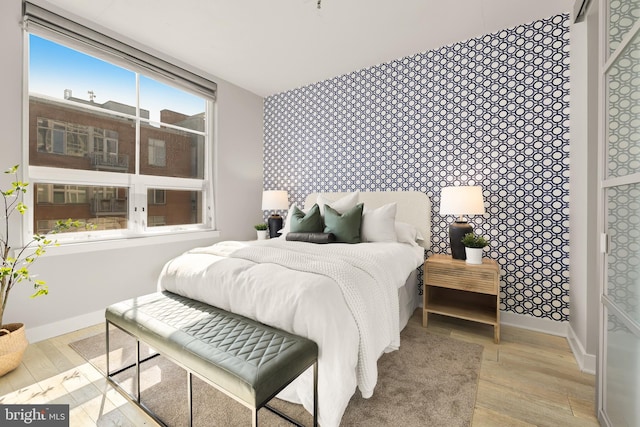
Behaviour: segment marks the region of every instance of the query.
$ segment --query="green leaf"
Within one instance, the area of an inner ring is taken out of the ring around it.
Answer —
[[[4,173],[9,174],[13,174],[17,173],[19,166],[20,165],[14,165],[14,166],[6,170]]]
[[[24,214],[26,212],[27,208],[26,204],[22,203],[24,202],[19,202],[16,207],[16,210],[18,210],[20,214]]]
[[[29,297],[32,298],[32,299],[40,296],[47,295],[49,294],[47,286],[36,290],[36,292]]]
[[[35,280],[34,283],[34,288],[37,290],[31,296],[31,298],[35,298],[39,296],[46,295],[48,295],[48,286],[46,286],[45,282],[41,280]]]

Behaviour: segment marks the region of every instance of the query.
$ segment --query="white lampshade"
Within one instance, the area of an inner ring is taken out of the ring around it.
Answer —
[[[262,202],[262,210],[286,210],[289,208],[288,201],[288,195],[287,191],[279,190],[269,190],[263,191]]]
[[[455,186],[453,187],[443,187],[441,191],[440,202],[440,215],[477,215],[485,213],[484,203],[481,186]]]

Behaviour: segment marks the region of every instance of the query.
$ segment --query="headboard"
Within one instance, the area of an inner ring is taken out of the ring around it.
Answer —
[[[396,202],[397,206],[396,220],[414,225],[420,232],[425,240],[418,242],[423,248],[431,249],[431,205],[428,196],[424,193],[416,191],[380,191],[378,192],[359,192],[359,200],[364,206],[372,209],[377,208],[389,203]],[[320,193],[327,199],[333,201],[337,200],[351,193],[347,192],[336,192],[334,193]],[[312,206],[316,201],[319,193],[312,193],[307,196],[305,200],[305,210]]]

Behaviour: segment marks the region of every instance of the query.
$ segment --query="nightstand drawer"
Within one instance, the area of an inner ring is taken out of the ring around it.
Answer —
[[[444,265],[430,265],[425,273],[425,282],[429,285],[449,288],[453,289],[466,290],[494,295],[498,292],[496,276],[494,272],[481,269],[466,269],[454,268]]]

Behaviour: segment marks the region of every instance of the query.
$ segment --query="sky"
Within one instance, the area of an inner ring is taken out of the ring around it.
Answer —
[[[29,69],[29,93],[42,94],[63,100],[65,89],[70,89],[74,98],[89,100],[89,90],[95,94],[94,102],[101,104],[111,100],[133,106],[136,104],[136,81],[134,72],[79,52],[30,33],[29,40]],[[141,108],[149,110],[151,120],[159,120],[159,110],[168,109],[188,115],[203,113],[205,106],[204,99],[142,75],[140,75],[140,96]]]

